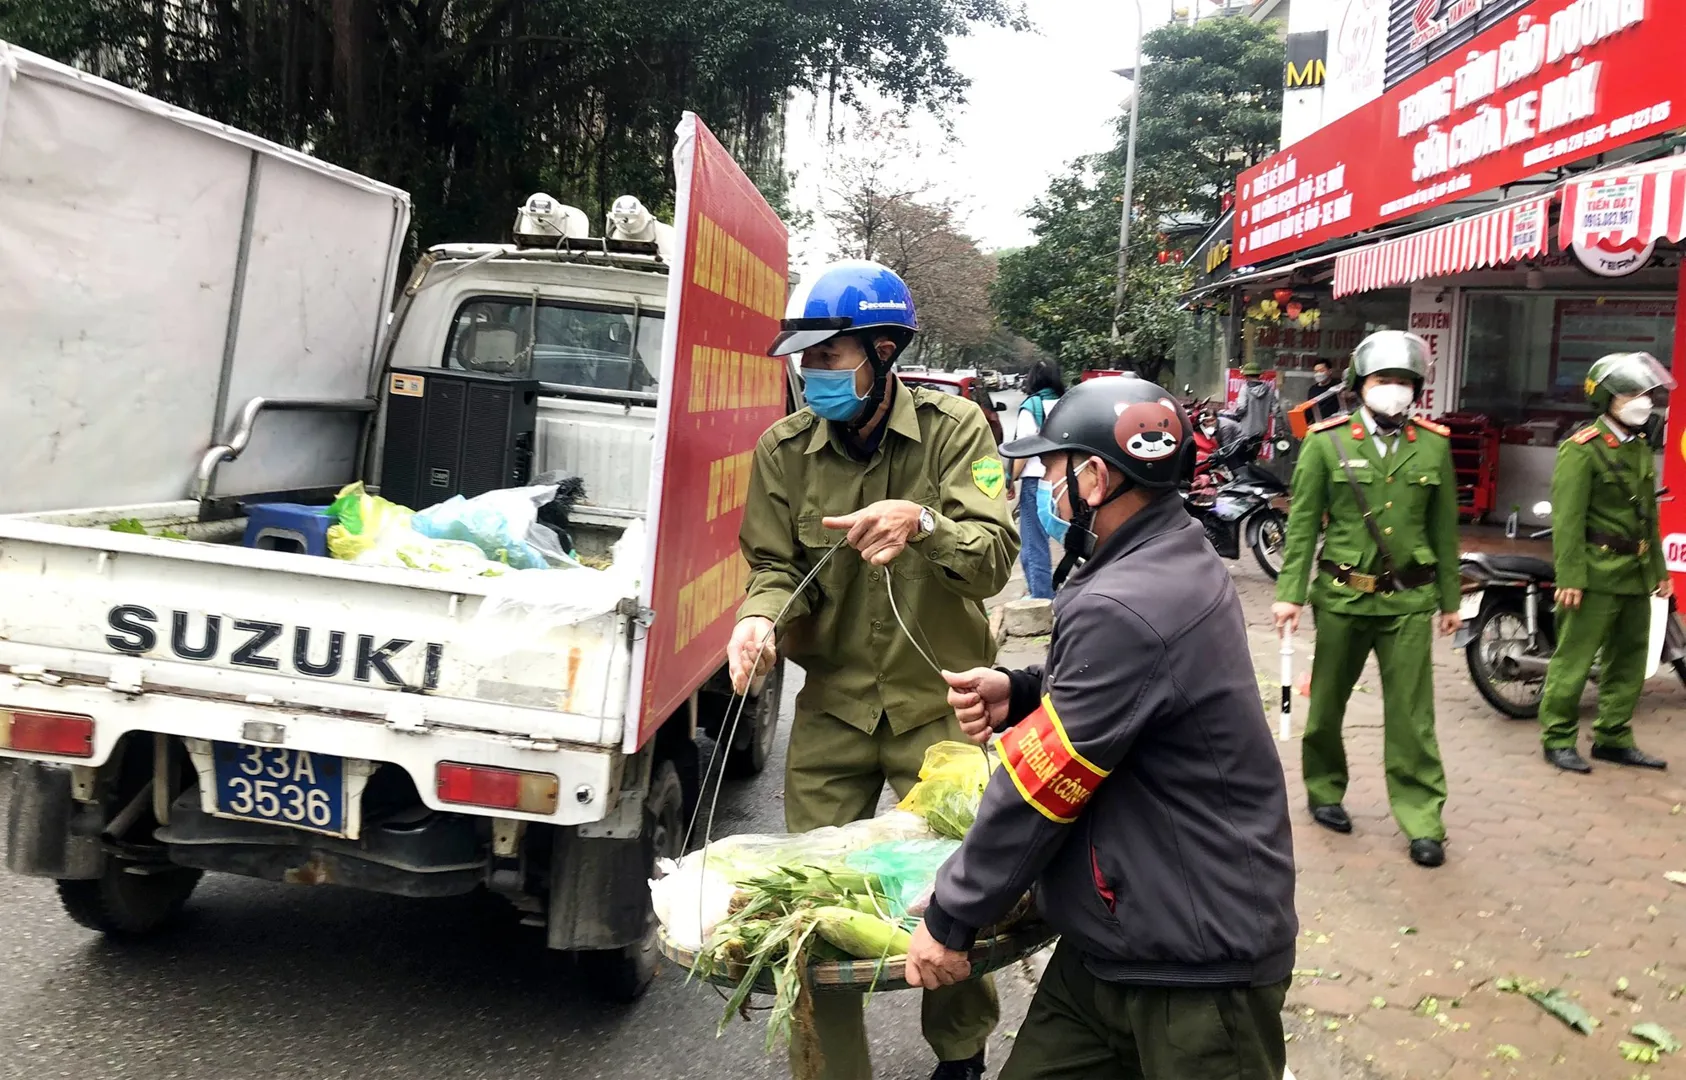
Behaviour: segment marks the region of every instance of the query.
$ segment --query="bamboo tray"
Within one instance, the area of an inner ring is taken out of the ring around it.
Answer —
[[[895,956],[881,962],[869,960],[815,961],[808,968],[810,983],[816,989],[862,992],[911,989],[905,978],[905,956]],[[972,966],[971,980],[1008,966],[1042,949],[1057,936],[1054,930],[1033,917],[999,929],[989,937],[980,937],[969,954]],[[672,943],[662,929],[658,929],[658,940],[661,953],[689,972],[696,966],[697,955]],[[702,978],[728,988],[735,988],[748,971],[748,964],[730,962],[724,969]],[[764,969],[757,977],[754,993],[774,994],[772,970]]]

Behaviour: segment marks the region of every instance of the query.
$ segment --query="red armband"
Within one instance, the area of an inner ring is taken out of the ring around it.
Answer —
[[[1008,731],[1000,741],[1002,762],[1017,789],[1026,802],[1050,819],[1063,824],[1072,822],[1109,773],[1086,759],[1075,750],[1067,736],[1050,697],[1044,696],[1039,708]]]

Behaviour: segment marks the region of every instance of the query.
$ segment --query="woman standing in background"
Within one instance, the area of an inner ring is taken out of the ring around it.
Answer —
[[[1018,509],[1021,544],[1020,560],[1025,573],[1029,597],[1039,599],[1053,599],[1050,541],[1041,524],[1037,510],[1037,492],[1044,469],[1037,458],[1026,458],[1012,461],[1013,490],[1017,490],[1019,481],[1023,480]],[[1026,381],[1026,397],[1019,407],[1011,439],[1023,439],[1039,433],[1047,415],[1066,390],[1058,367],[1052,360],[1039,360],[1032,366]]]

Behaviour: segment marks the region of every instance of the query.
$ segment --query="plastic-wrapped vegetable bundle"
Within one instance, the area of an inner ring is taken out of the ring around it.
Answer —
[[[898,805],[898,809],[912,812],[926,819],[934,833],[952,839],[963,839],[975,818],[990,772],[989,758],[982,748],[973,744],[948,741],[935,744],[926,750],[919,775],[920,779]]]
[[[743,834],[712,842],[706,851],[707,865],[704,870],[703,851],[692,852],[679,861],[663,860],[661,877],[650,882],[654,909],[672,942],[688,951],[699,951],[730,911],[733,901],[744,894],[744,885],[790,867],[848,868],[847,856],[886,842],[932,839],[927,823],[916,815],[897,811],[838,827],[827,827],[800,834]]]
[[[518,569],[545,569],[554,566],[575,566],[579,565],[561,550],[553,531],[535,528],[539,506],[550,503],[558,492],[555,484],[490,491],[468,500],[459,495],[416,513],[409,524],[415,531],[430,538],[465,542],[474,545],[487,559]]]
[[[414,512],[398,504],[367,493],[361,481],[345,486],[328,509],[337,522],[328,529],[327,543],[332,557],[361,564],[493,576],[507,571],[506,567],[487,558],[478,546],[462,541],[433,539],[415,531],[411,526]]]

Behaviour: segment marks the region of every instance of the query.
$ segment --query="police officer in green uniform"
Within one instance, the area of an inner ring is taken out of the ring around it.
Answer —
[[[1644,352],[1605,355],[1590,368],[1585,385],[1589,401],[1601,416],[1559,447],[1552,483],[1553,551],[1555,565],[1557,646],[1547,672],[1540,711],[1545,759],[1561,770],[1584,773],[1592,770],[1577,750],[1579,702],[1594,658],[1600,659],[1598,709],[1591,752],[1594,759],[1661,770],[1667,763],[1636,748],[1630,723],[1649,661],[1650,596],[1673,595],[1659,536],[1655,467],[1651,448],[1640,434],[1653,413],[1653,393],[1675,387],[1673,378],[1654,357]]]
[[[873,816],[886,782],[902,796],[916,780],[926,747],[964,737],[947,702],[948,685],[909,637],[914,633],[941,667],[960,671],[992,662],[995,650],[983,602],[1005,587],[1019,550],[1002,462],[982,411],[969,399],[906,387],[890,369],[918,328],[911,296],[899,276],[875,263],[833,264],[794,296],[772,355],[800,354],[807,407],[770,427],[757,446],[740,537],[751,580],[728,651],[732,677],[739,690],[772,662],[771,636],[806,673],[788,746],[784,801],[787,828],[796,833]],[[923,1030],[939,1061],[934,1080],[982,1080],[985,1044],[1000,1015],[993,983],[980,979],[928,992],[922,1002]],[[792,1062],[822,1058],[825,1080],[869,1080],[872,1074],[859,994],[816,992],[812,1027],[796,1025]],[[797,591],[807,574],[824,560],[814,582]]]
[[[1273,612],[1277,629],[1295,630],[1309,589],[1316,633],[1310,704],[1302,745],[1303,771],[1311,814],[1320,825],[1343,834],[1353,829],[1342,803],[1349,775],[1341,729],[1349,697],[1372,650],[1380,667],[1384,709],[1384,765],[1390,805],[1417,864],[1432,868],[1444,862],[1446,780],[1435,733],[1431,652],[1436,610],[1441,634],[1454,633],[1461,623],[1457,491],[1447,429],[1409,415],[1426,379],[1431,350],[1419,336],[1399,331],[1381,331],[1367,337],[1354,352],[1346,379],[1363,401],[1358,413],[1317,424],[1307,435],[1294,476],[1286,551]]]

